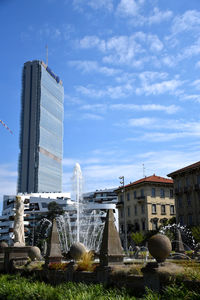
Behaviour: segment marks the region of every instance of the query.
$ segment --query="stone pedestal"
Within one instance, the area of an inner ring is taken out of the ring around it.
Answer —
[[[175,235],[174,248],[175,252],[182,253],[186,252],[185,251],[182,239],[181,233],[179,229],[177,227],[176,230]]]
[[[4,271],[7,272],[11,272],[13,268],[13,264],[16,260],[16,262],[18,265],[22,265],[26,263],[28,260],[29,256],[29,252],[31,248],[31,246],[20,247],[16,247],[12,246],[13,247],[8,247],[4,248]]]
[[[107,266],[111,264],[122,264],[124,255],[123,252],[123,247],[122,249],[120,238],[114,223],[114,217],[113,210],[109,209],[107,213],[106,220],[104,228],[102,241],[100,249],[100,257],[99,255],[100,261],[100,265],[103,266]]]
[[[45,265],[47,265],[52,262],[61,262],[61,261],[63,258],[61,251],[60,243],[59,238],[56,221],[55,218],[53,221],[51,230],[47,247],[47,251],[45,261]]]
[[[159,292],[163,287],[164,286],[168,284],[169,280],[170,277],[174,276],[178,273],[180,273],[184,271],[183,267],[177,265],[172,263],[166,262],[160,263],[154,262],[150,262],[143,268],[142,269],[144,282],[144,286]]]

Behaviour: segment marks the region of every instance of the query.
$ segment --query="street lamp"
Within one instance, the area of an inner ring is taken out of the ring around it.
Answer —
[[[128,253],[128,249],[127,234],[127,228],[126,213],[126,205],[125,192],[124,177],[125,176],[120,176],[119,179],[120,179],[120,183],[122,187],[123,203],[124,220],[124,244],[125,252]]]

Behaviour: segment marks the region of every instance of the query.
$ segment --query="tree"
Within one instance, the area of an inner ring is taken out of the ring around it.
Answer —
[[[191,231],[194,238],[197,243],[200,243],[200,226],[195,226],[191,228]]]
[[[52,221],[54,218],[60,215],[64,214],[64,210],[63,209],[59,204],[54,201],[52,203],[51,201],[48,205],[48,209],[47,218]]]
[[[142,244],[143,240],[144,242],[145,237],[143,233],[141,232],[134,232],[136,233],[132,233],[131,236],[131,237],[135,244],[135,245],[139,246],[138,245]]]

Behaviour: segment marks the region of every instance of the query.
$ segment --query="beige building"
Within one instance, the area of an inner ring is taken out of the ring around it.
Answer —
[[[177,223],[180,223],[182,225],[193,226],[200,225],[200,161],[168,174],[168,176],[174,178],[175,198],[175,202],[177,218]]]
[[[121,237],[123,242],[124,232],[143,231],[154,230],[158,228],[164,221],[171,218],[175,216],[175,207],[173,191],[173,180],[157,176],[154,173],[154,175],[140,179],[123,187],[119,187],[116,191],[118,195],[119,221],[119,225]]]

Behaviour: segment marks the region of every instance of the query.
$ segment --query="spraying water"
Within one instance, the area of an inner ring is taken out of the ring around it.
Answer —
[[[73,192],[75,193],[75,197],[77,212],[77,242],[80,242],[80,215],[82,208],[82,174],[81,169],[79,163],[76,163],[74,169],[72,180],[73,180]]]

